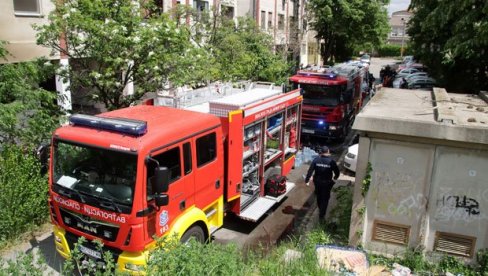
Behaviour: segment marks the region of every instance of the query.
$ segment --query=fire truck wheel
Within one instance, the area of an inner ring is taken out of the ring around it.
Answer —
[[[181,243],[187,243],[192,239],[196,240],[197,242],[204,243],[205,241],[205,235],[203,231],[200,226],[194,225],[196,226],[193,226],[186,231],[181,238]]]

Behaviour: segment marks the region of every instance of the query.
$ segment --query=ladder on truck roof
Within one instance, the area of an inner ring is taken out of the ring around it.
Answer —
[[[242,82],[228,83],[222,83],[218,82],[210,84],[206,86],[195,89],[185,87],[181,87],[173,91],[159,91],[155,100],[155,105],[162,106],[168,106],[177,108],[194,110],[203,112],[205,110],[205,106],[211,101],[219,99],[228,96],[252,90],[258,88],[274,91],[275,90],[283,91],[283,85],[277,86],[271,83],[263,82],[258,82],[240,81]]]

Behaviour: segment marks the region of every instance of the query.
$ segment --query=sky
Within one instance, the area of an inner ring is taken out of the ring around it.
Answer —
[[[390,0],[390,3],[388,7],[388,12],[390,16],[392,13],[393,12],[407,9],[410,3],[410,0]]]

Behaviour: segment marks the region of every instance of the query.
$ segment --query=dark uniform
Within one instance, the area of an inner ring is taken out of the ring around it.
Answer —
[[[320,156],[314,159],[311,164],[305,179],[306,183],[308,183],[313,173],[314,177],[315,192],[317,200],[317,204],[319,209],[319,219],[324,219],[326,212],[329,200],[332,187],[335,183],[332,179],[333,173],[336,181],[340,174],[339,168],[334,160],[328,156],[329,151],[328,147],[323,146],[320,151]]]

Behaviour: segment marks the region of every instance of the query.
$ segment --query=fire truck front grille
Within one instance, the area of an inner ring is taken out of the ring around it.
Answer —
[[[115,225],[101,221],[93,219],[89,217],[66,210],[67,209],[60,208],[61,218],[64,224],[70,227],[96,237],[112,242],[116,240],[119,229],[119,227]]]
[[[76,243],[78,243],[80,236],[74,234],[68,231],[66,231],[66,235],[65,236],[69,246],[70,250],[74,250],[74,247]],[[112,254],[112,256],[115,264],[117,262],[120,255],[123,251],[119,249],[112,247],[104,245],[101,250],[108,251]],[[82,244],[81,245],[86,248],[88,248],[94,251],[99,252],[99,248],[97,246],[94,242],[87,241]],[[100,255],[103,256],[103,254]]]

